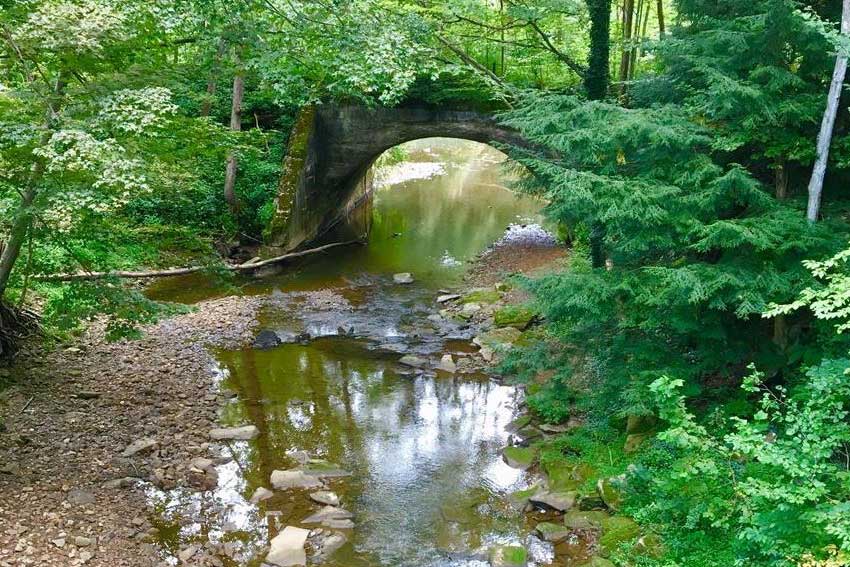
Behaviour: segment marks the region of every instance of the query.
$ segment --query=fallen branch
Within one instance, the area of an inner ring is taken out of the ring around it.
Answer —
[[[208,266],[192,266],[192,267],[147,271],[125,271],[68,273],[41,275],[32,276],[33,278],[42,281],[78,281],[93,280],[113,277],[120,278],[134,279],[168,277],[184,275],[195,273],[205,270]],[[357,243],[362,243],[362,240],[352,240],[348,241],[333,243],[314,248],[286,254],[265,260],[252,263],[250,261],[246,263],[237,265],[225,265],[224,269],[235,272],[243,272],[252,271],[265,266],[272,265],[287,260],[301,257],[325,251],[337,247],[346,246]]]

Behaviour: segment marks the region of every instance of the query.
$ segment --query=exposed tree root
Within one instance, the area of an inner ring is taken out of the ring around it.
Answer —
[[[24,339],[40,332],[41,328],[36,314],[28,309],[21,309],[9,306],[0,301],[0,359],[9,358],[13,356]]]

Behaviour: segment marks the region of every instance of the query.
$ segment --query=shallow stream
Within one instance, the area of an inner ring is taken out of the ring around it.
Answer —
[[[301,490],[275,491],[274,496],[255,505],[247,501],[258,487],[268,487],[271,471],[294,468],[302,454],[332,462],[353,474],[326,482],[353,516],[355,528],[343,530],[348,542],[321,562],[330,567],[487,566],[487,549],[494,543],[523,543],[529,551],[529,565],[550,565],[554,558],[552,546],[536,538],[526,515],[509,504],[508,493],[530,486],[529,475],[504,463],[500,450],[509,443],[508,427],[521,401],[521,392],[489,375],[478,373],[415,372],[398,364],[400,354],[435,356],[447,352],[461,358],[471,350],[472,329],[435,318],[435,298],[441,288],[457,288],[472,260],[499,239],[536,233],[541,203],[507,191],[503,155],[487,146],[451,140],[423,140],[406,146],[406,159],[379,171],[371,238],[367,246],[349,248],[304,263],[282,275],[258,281],[239,282],[242,293],[270,295],[271,305],[262,315],[262,328],[275,331],[285,344],[266,350],[251,348],[216,353],[218,365],[214,372],[218,385],[233,395],[221,414],[223,425],[255,424],[261,432],[257,439],[228,443],[229,462],[217,466],[219,486],[210,492],[151,491],[157,506],[162,548],[172,558],[189,543],[213,541],[227,548],[233,565],[261,565],[266,544],[285,525],[295,525],[320,508]],[[198,276],[167,281],[148,290],[153,298],[190,303],[225,293]],[[393,273],[412,272],[416,282],[407,286],[393,283]]]

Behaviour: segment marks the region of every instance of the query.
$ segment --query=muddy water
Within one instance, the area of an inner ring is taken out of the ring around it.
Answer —
[[[164,555],[173,559],[186,545],[215,542],[232,565],[261,565],[267,543],[285,525],[303,526],[301,521],[319,508],[303,490],[275,491],[275,496],[254,506],[247,501],[258,487],[268,487],[272,470],[295,468],[300,453],[327,460],[353,474],[326,482],[354,516],[355,528],[343,531],[348,542],[321,563],[332,567],[487,566],[487,551],[493,543],[521,543],[529,549],[531,565],[551,565],[553,549],[535,537],[525,515],[511,507],[506,495],[530,485],[529,474],[505,465],[499,453],[508,442],[507,424],[515,417],[520,393],[485,374],[414,373],[397,363],[401,354],[439,357],[439,353],[468,354],[473,331],[455,323],[430,320],[437,288],[457,286],[470,260],[505,234],[507,226],[538,222],[540,203],[507,192],[501,154],[482,145],[428,139],[409,146],[406,161],[384,168],[375,201],[373,230],[369,244],[302,264],[292,273],[262,281],[238,282],[242,292],[270,294],[271,304],[261,322],[286,342],[268,351],[250,348],[217,353],[216,381],[234,396],[221,415],[223,424],[256,424],[261,434],[254,441],[230,443],[218,469],[218,489],[207,493],[152,491]],[[150,292],[156,298],[190,302],[222,292],[196,278],[164,284]],[[417,282],[408,286],[393,284],[391,274],[411,271]]]

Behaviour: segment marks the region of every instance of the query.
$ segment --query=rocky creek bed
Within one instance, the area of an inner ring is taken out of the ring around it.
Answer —
[[[259,552],[269,566],[320,563],[346,542],[359,519],[345,508],[335,490],[348,474],[338,466],[305,453],[295,456],[299,466],[272,472],[267,484],[249,495],[253,506],[281,491],[296,490],[316,508],[315,514],[292,526],[273,515],[277,535],[260,549],[241,550],[239,540],[200,542],[163,551],[164,526],[158,520],[151,494],[184,491],[202,493],[217,487],[219,474],[233,460],[231,443],[254,438],[259,433],[252,423],[222,428],[220,410],[231,394],[218,388],[213,376],[217,364],[210,348],[272,347],[280,343],[313,340],[316,334],[289,334],[261,329],[262,311],[292,307],[294,301],[311,328],[328,329],[344,314],[336,334],[366,334],[349,315],[357,311],[356,294],[324,290],[279,296],[231,297],[204,302],[193,312],[150,326],[141,340],[105,343],[99,324],[72,345],[47,351],[33,344],[11,371],[17,384],[1,394],[5,429],[0,435],[0,565],[159,565],[163,564],[234,565]],[[493,502],[492,495],[472,495],[444,511],[438,546],[445,553],[476,558],[495,567],[523,566],[531,557],[527,544],[488,544],[479,539],[473,526],[501,506],[523,511],[538,540],[552,546],[555,561],[606,567],[612,545],[638,534],[632,521],[616,516],[617,478],[600,481],[596,493],[581,493],[577,488],[584,479],[580,469],[549,471],[537,465],[535,443],[581,425],[577,420],[554,428],[520,415],[511,425],[510,445],[502,453],[508,465],[535,474],[532,486]],[[440,291],[432,297],[414,345],[387,339],[372,341],[375,347],[396,357],[399,374],[475,375],[488,372],[503,350],[524,337],[537,320],[533,312],[516,303],[523,295],[501,280],[484,286],[474,272],[469,285]],[[442,350],[421,347],[431,333],[441,339]],[[406,286],[416,278],[397,274],[392,285]],[[536,268],[553,261],[547,250]],[[479,269],[490,281],[493,272]],[[352,289],[372,284],[359,282]]]

